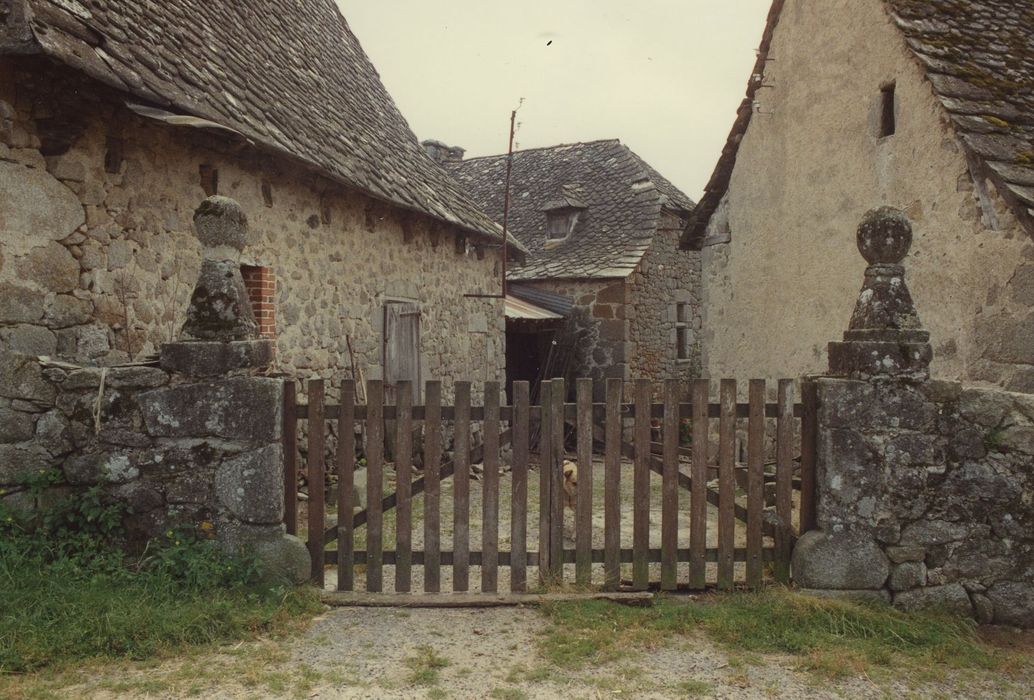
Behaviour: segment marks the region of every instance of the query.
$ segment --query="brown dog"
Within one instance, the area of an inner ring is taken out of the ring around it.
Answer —
[[[563,467],[564,482],[563,483],[565,506],[573,510],[575,509],[577,495],[578,467],[576,463],[569,460],[564,460],[562,467]]]

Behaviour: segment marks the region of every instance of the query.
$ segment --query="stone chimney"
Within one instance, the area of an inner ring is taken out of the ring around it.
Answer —
[[[460,162],[464,160],[465,149],[457,146],[450,146],[438,140],[424,140],[422,145],[429,156],[434,160],[440,164],[452,162]]]

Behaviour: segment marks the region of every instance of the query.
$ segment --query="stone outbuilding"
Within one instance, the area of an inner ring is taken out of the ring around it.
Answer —
[[[190,229],[194,208],[208,195],[226,195],[238,201],[251,226],[240,267],[262,336],[276,339],[276,370],[295,376],[350,377],[353,366],[367,379],[502,380],[504,368],[503,300],[468,295],[495,293],[502,278],[501,229],[426,155],[332,0],[272,0],[260,10],[231,0],[179,0],[175,2],[6,0],[0,3],[0,348],[2,352],[55,357],[84,364],[113,365],[152,356],[180,330],[200,259],[200,249]],[[0,411],[11,409],[10,376],[0,376]]]
[[[554,329],[545,334],[532,332],[526,325],[508,324],[507,364],[511,380],[570,374],[600,378],[690,378],[698,373],[699,301],[699,252],[679,250],[678,239],[695,203],[617,139],[517,151],[513,154],[508,229],[529,251],[525,262],[508,270],[510,294],[557,311],[555,295],[566,297],[574,303],[566,331],[556,336],[559,347],[552,345]],[[462,149],[449,148],[435,141],[424,144],[482,208],[498,222],[503,218],[507,155],[463,159]]]
[[[909,260],[910,285],[919,313],[934,340],[932,373],[940,378],[993,383],[1021,392],[1034,392],[1034,112],[1034,6],[1031,0],[964,2],[953,0],[774,0],[745,99],[720,160],[683,238],[686,249],[702,251],[704,327],[703,368],[711,376],[793,376],[821,372],[827,365],[826,345],[851,313],[862,264],[850,235],[865,210],[887,204],[907,212],[916,236]]]

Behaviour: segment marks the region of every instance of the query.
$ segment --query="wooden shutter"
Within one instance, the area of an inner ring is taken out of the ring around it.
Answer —
[[[419,401],[421,396],[420,357],[420,309],[417,304],[391,302],[385,305],[384,330],[384,373],[385,389],[394,404],[397,383],[406,380],[413,382],[414,400]]]

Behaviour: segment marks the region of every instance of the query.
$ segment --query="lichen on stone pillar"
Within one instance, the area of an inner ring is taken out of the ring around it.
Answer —
[[[181,339],[220,341],[252,340],[258,338],[258,327],[239,267],[241,253],[247,241],[248,229],[247,217],[237,202],[227,197],[213,196],[203,201],[196,211],[193,218],[196,234],[203,246],[201,270],[191,298],[186,321],[181,332]]]
[[[858,229],[857,242],[859,251],[869,264],[848,330],[844,333],[843,342],[829,343],[829,375],[864,380],[902,379],[920,381],[928,379],[932,352],[927,331],[923,329],[905,280],[905,269],[902,263],[912,245],[912,227],[904,212],[890,207],[882,207],[868,211]]]

